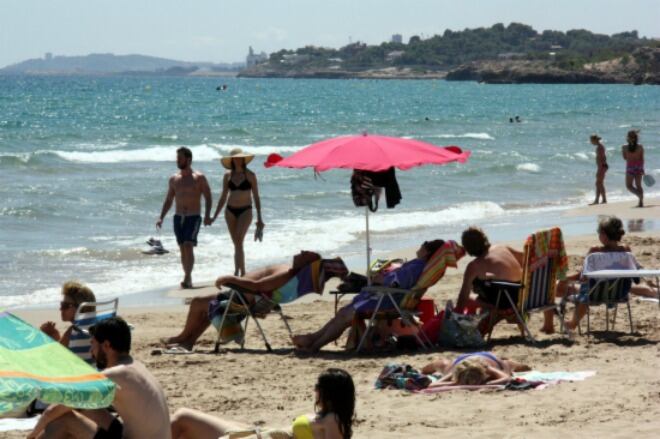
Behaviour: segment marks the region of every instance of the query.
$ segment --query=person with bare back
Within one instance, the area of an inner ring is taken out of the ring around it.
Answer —
[[[192,279],[191,275],[194,265],[194,248],[197,244],[197,236],[202,222],[201,215],[201,196],[205,198],[205,205],[204,226],[211,225],[210,211],[212,206],[212,198],[211,191],[206,178],[201,172],[192,170],[192,151],[185,147],[180,147],[177,151],[177,166],[180,171],[169,178],[168,190],[156,227],[161,229],[163,220],[170,208],[175,201],[174,231],[181,254],[181,262],[185,276],[181,284],[181,288],[192,288]]]

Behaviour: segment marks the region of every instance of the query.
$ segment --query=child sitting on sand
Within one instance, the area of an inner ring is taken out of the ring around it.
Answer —
[[[289,430],[265,431],[260,432],[246,425],[217,418],[198,411],[185,408],[179,410],[173,415],[171,427],[173,439],[212,439],[234,437],[266,438],[283,437],[298,439],[350,439],[352,435],[352,427],[354,419],[355,399],[355,388],[351,376],[344,369],[330,368],[320,374],[315,385],[315,407],[318,411],[314,414],[298,416]],[[251,432],[255,435],[248,436]]]
[[[91,289],[84,285],[76,281],[69,281],[62,285],[62,293],[63,299],[60,303],[61,320],[64,322],[73,322],[77,310],[80,305],[85,302],[96,302],[95,296]],[[69,346],[69,341],[73,325],[69,326],[62,335],[56,327],[56,322],[48,321],[40,326],[40,330],[56,341],[67,347]],[[93,307],[85,307],[81,312],[89,312],[94,311]]]
[[[603,245],[591,247],[586,255],[596,253],[619,252],[631,252],[631,248],[627,245],[620,243],[625,233],[621,220],[616,217],[612,216],[599,220],[598,231],[599,242]],[[579,272],[566,277],[566,280],[558,281],[557,285],[556,296],[561,297],[572,294],[580,293],[582,273]],[[572,330],[576,328],[579,322],[587,312],[587,304],[578,304],[572,320],[566,323],[567,329]],[[631,289],[632,294],[649,297],[657,297],[657,294],[647,285],[633,285]],[[554,310],[549,310],[545,312],[544,326],[540,331],[550,334],[554,332]]]
[[[425,374],[440,373],[444,376],[438,381],[428,387],[454,386],[459,385],[490,385],[505,384],[511,381],[512,373],[532,370],[528,366],[508,359],[500,358],[490,352],[476,352],[460,355],[452,361],[444,358],[437,358],[422,368],[421,372]]]

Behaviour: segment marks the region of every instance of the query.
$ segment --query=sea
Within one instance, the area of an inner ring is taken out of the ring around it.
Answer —
[[[21,307],[57,303],[62,282],[75,278],[90,285],[98,297],[149,297],[156,305],[169,299],[149,292],[164,291],[178,284],[182,276],[170,212],[160,233],[155,228],[170,176],[176,172],[176,149],[183,144],[193,151],[193,167],[206,175],[217,203],[224,171],[218,159],[237,146],[257,156],[249,166],[257,175],[266,226],[263,242],[254,242],[251,228],[245,243],[248,270],[270,263],[286,261],[300,249],[316,250],[327,256],[342,255],[354,270],[365,269],[365,210],[352,205],[349,170],[333,170],[317,175],[310,169],[264,168],[263,163],[271,152],[287,156],[314,142],[340,135],[367,133],[414,138],[440,146],[455,145],[473,152],[467,163],[419,167],[395,173],[404,199],[393,210],[383,204],[369,216],[371,246],[375,257],[434,238],[459,239],[461,230],[472,223],[481,226],[495,239],[518,239],[538,228],[563,223],[566,233],[594,233],[595,218],[564,218],[562,212],[592,201],[596,158],[588,135],[598,132],[606,147],[610,167],[606,181],[609,200],[634,200],[624,188],[624,164],[619,150],[629,129],[638,129],[646,152],[646,170],[660,181],[660,87],[623,85],[495,85],[437,80],[311,80],[162,77],[0,77],[0,307]],[[193,278],[199,284],[233,272],[233,248],[222,216],[200,232]],[[171,253],[160,256],[142,254],[150,237],[159,238]],[[641,225],[646,228],[658,228],[660,219]],[[649,195],[659,195],[658,185],[646,189]],[[226,83],[225,92],[216,88]]]

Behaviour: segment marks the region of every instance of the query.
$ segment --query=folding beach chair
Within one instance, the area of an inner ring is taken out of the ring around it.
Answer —
[[[228,284],[228,297],[226,306],[218,327],[219,328],[214,350],[215,354],[219,352],[221,343],[222,331],[229,319],[245,319],[244,325],[239,322],[235,325],[243,325],[239,330],[243,334],[238,341],[242,350],[244,348],[245,340],[245,336],[250,318],[254,320],[268,352],[272,352],[272,348],[258,320],[266,317],[269,313],[273,312],[279,314],[291,338],[293,334],[289,325],[281,310],[281,306],[269,297],[267,295],[248,290],[232,284]],[[250,295],[254,297],[254,302],[251,304],[246,296]]]
[[[308,293],[316,293],[321,294],[326,280],[335,276],[343,277],[349,272],[341,259],[335,259],[320,259],[304,267],[285,285],[269,294],[252,291],[235,285],[227,284],[229,290],[225,292],[224,309],[221,316],[214,317],[211,321],[218,331],[214,352],[218,353],[223,339],[228,334],[233,335],[233,339],[239,342],[242,350],[244,348],[245,336],[249,320],[253,318],[268,352],[272,352],[271,346],[258,320],[264,318],[270,313],[279,314],[291,338],[293,338],[293,333],[283,313],[280,305],[291,302]],[[254,300],[250,301],[247,296],[251,296]],[[245,319],[244,325],[239,321]]]
[[[584,261],[582,275],[586,280],[581,289],[587,290],[577,295],[566,296],[565,302],[571,302],[577,305],[581,303],[587,306],[587,334],[590,335],[590,312],[591,306],[605,305],[606,313],[606,331],[609,331],[609,309],[614,308],[612,324],[613,330],[616,320],[616,314],[619,304],[627,304],[630,329],[630,333],[633,334],[633,324],[629,296],[633,281],[638,284],[640,278],[632,277],[621,277],[617,276],[590,278],[590,274],[603,270],[638,270],[639,266],[634,256],[628,252],[597,252],[587,255]],[[582,333],[580,324],[577,330]]]
[[[517,283],[498,281],[484,281],[485,285],[498,289],[495,305],[481,303],[490,313],[488,324],[488,336],[486,340],[490,340],[494,326],[502,319],[512,317],[511,312],[524,333],[531,342],[536,342],[526,322],[530,313],[553,309],[561,315],[561,309],[555,302],[556,280],[565,278],[567,267],[567,260],[561,230],[556,227],[551,229],[539,231],[529,236],[526,241],[523,252],[523,267],[522,283]],[[518,297],[516,301],[511,297],[511,292],[518,290]],[[504,304],[504,309],[500,308],[500,303]],[[563,317],[560,322],[563,326]]]
[[[329,292],[330,295],[334,295],[334,311],[336,316],[340,300],[347,295],[356,295],[360,293],[363,285],[366,286],[368,280],[366,276],[359,274],[349,273],[347,280],[354,276],[363,284],[356,288],[355,285],[352,285],[353,288],[346,290],[340,285],[337,289]],[[386,270],[394,264],[403,264],[405,261],[399,258],[387,259],[382,259],[380,258],[373,261],[369,269],[369,273],[373,275],[374,274]]]
[[[378,296],[378,301],[374,311],[369,314],[362,314],[357,317],[370,320],[359,342],[356,352],[360,352],[377,319],[384,319],[391,320],[399,317],[404,324],[413,326],[417,329],[415,336],[419,344],[426,349],[430,348],[432,344],[428,337],[424,334],[415,318],[417,306],[428,288],[434,285],[443,277],[447,267],[457,267],[457,262],[465,253],[463,248],[454,241],[447,241],[441,248],[436,251],[426,264],[422,273],[413,288],[409,290],[379,286],[366,287],[362,290]],[[394,310],[381,310],[385,297],[394,306]],[[394,296],[398,296],[401,300],[396,300]]]
[[[88,363],[93,365],[93,359],[90,351],[91,337],[88,332],[89,328],[98,322],[117,315],[118,303],[118,298],[101,302],[85,302],[81,303],[76,312],[73,323],[73,329],[70,336],[69,349],[82,359]]]

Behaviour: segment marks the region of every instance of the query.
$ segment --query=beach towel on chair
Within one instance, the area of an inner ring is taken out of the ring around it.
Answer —
[[[543,259],[551,256],[558,255],[558,263],[556,268],[557,272],[557,278],[561,280],[565,279],[568,268],[568,258],[565,249],[561,228],[555,227],[554,228],[537,232],[529,236],[526,243],[529,247],[529,261],[530,267],[529,272],[532,273],[538,264],[543,263]]]

